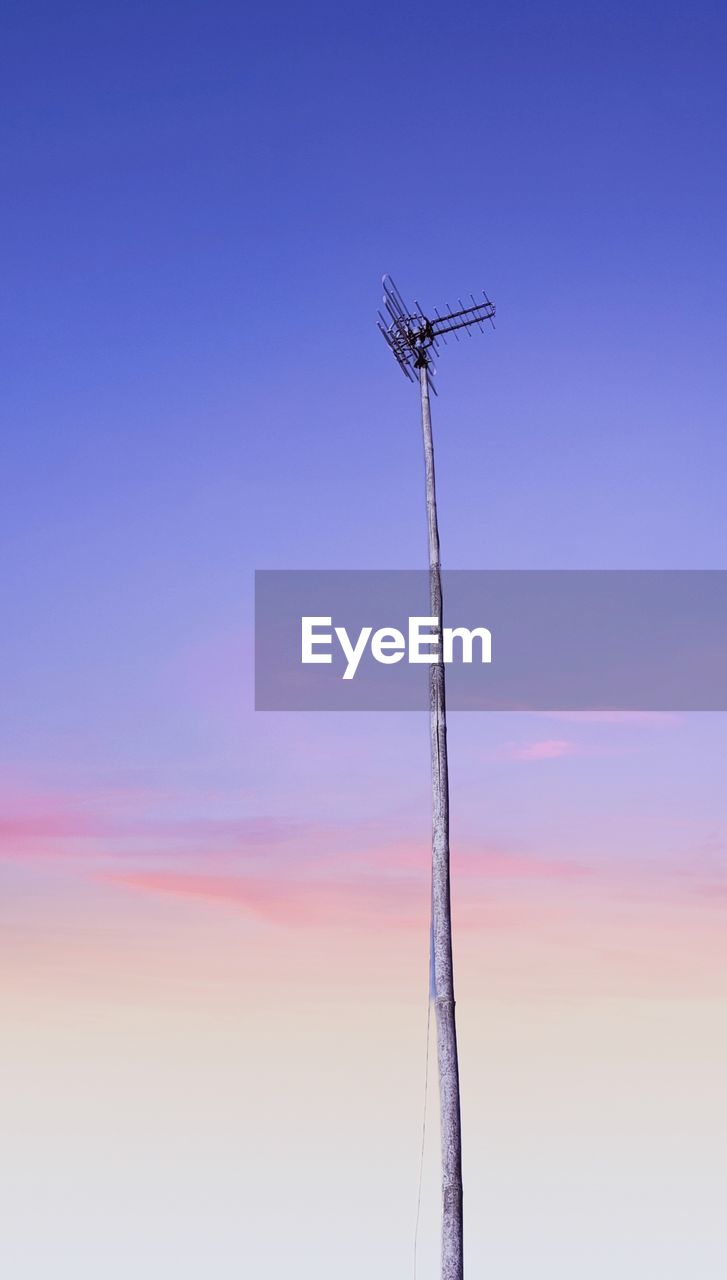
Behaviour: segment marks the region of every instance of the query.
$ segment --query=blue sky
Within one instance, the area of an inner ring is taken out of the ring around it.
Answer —
[[[433,306],[484,286],[499,306],[497,331],[445,352],[435,410],[444,559],[451,566],[720,566],[724,560],[725,405],[723,383],[725,257],[724,60],[727,20],[718,6],[481,5],[353,8],[150,3],[142,6],[8,5],[3,76],[5,159],[3,342],[6,356],[3,533],[10,623],[3,637],[15,733],[34,690],[48,726],[60,699],[73,700],[78,723],[89,722],[98,697],[121,703],[153,695],[160,666],[179,643],[249,623],[254,566],[418,566],[424,552],[419,429],[413,391],[398,373],[374,327],[382,271],[391,270],[405,294]]]
[[[386,1256],[398,1275],[410,1268],[421,1117],[427,954],[429,747],[424,716],[254,715],[251,636],[254,568],[422,567],[426,552],[419,408],[374,326],[383,271],[427,308],[485,288],[498,306],[497,330],[444,350],[434,411],[444,565],[451,567],[725,567],[726,12],[722,4],[319,4],[5,2],[0,55],[3,419],[0,517],[5,615],[0,637],[0,975],[9,1046],[5,1269],[12,1277],[168,1275],[372,1276]],[[461,716],[450,717],[454,889],[468,1209],[468,1269],[507,1277],[723,1276],[725,901],[725,717]],[[438,1274],[436,1124],[430,1126],[419,1279]]]

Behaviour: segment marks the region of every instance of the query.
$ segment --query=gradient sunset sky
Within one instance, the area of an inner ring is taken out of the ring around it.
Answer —
[[[319,5],[31,3],[5,5],[1,88],[4,124],[2,533],[5,617],[0,639],[0,990],[3,1048],[0,1266],[12,1280],[150,1277],[349,1280],[411,1276],[426,1032],[429,799],[428,725],[418,714],[256,714],[252,709],[252,601],[254,568],[417,568],[426,555],[417,395],[399,374],[374,325],[383,270],[427,309],[485,287],[498,306],[497,331],[445,350],[434,409],[444,564],[464,568],[721,568],[725,566],[725,150],[727,16],[718,4]],[[454,903],[463,1089],[468,1273],[506,1280],[722,1280],[727,1270],[724,1188],[727,1171],[727,717],[720,715],[471,715],[451,716]],[[438,1274],[437,1115],[430,1096],[418,1278]]]

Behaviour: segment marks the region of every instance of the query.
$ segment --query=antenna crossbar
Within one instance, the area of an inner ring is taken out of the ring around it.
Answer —
[[[483,291],[483,301],[479,302],[473,297],[471,306],[464,306],[460,300],[457,310],[448,306],[443,315],[435,309],[434,319],[427,317],[417,301],[413,311],[408,307],[389,275],[383,277],[384,296],[383,301],[385,314],[379,313],[378,327],[406,377],[413,381],[419,381],[414,371],[426,367],[430,389],[435,390],[430,376],[435,372],[430,353],[438,353],[437,343],[440,338],[446,342],[446,334],[454,334],[457,338],[460,330],[472,331],[474,327],[482,328],[485,321],[494,322],[495,306]]]

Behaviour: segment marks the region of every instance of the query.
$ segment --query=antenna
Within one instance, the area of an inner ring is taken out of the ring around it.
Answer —
[[[429,392],[434,391],[432,354],[438,354],[438,343],[452,333],[458,342],[461,331],[482,330],[486,320],[494,324],[495,307],[484,292],[480,303],[471,294],[472,306],[459,302],[457,310],[447,306],[444,315],[435,309],[434,318],[427,318],[417,301],[413,310],[405,304],[390,275],[383,276],[384,313],[379,312],[378,326],[406,378],[420,385],[422,426],[424,445],[429,564],[430,615],[436,622],[433,636],[437,641],[437,653],[429,667],[429,687],[432,805],[432,866],[430,980],[430,999],[434,1003],[436,1015],[442,1149],[442,1229],[441,1280],[463,1280],[463,1209],[459,1072],[455,1013],[450,896],[449,796],[445,685],[445,670],[441,645],[442,625],[442,589],[433,446]]]
[[[417,381],[414,370],[426,368],[428,387],[437,394],[432,379],[435,372],[431,352],[439,356],[438,343],[439,338],[446,343],[446,335],[453,333],[458,341],[460,330],[468,331],[471,337],[473,328],[477,327],[483,330],[483,322],[489,320],[494,326],[495,306],[483,291],[483,301],[478,302],[471,293],[472,305],[467,307],[460,299],[458,310],[447,306],[444,316],[435,308],[433,319],[427,318],[416,300],[414,311],[406,305],[389,274],[383,276],[383,302],[385,314],[379,312],[378,327],[404,374],[411,381]]]

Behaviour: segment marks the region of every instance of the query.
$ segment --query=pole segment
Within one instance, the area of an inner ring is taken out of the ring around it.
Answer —
[[[445,680],[441,639],[443,622],[440,553],[436,501],[434,458],[426,354],[421,352],[418,359],[424,450],[429,559],[430,615],[438,619],[438,659],[429,668],[432,798],[432,921],[433,997],[436,1016],[442,1162],[442,1280],[463,1280],[463,1202],[461,1148],[461,1120],[453,971],[450,891],[449,804]]]

